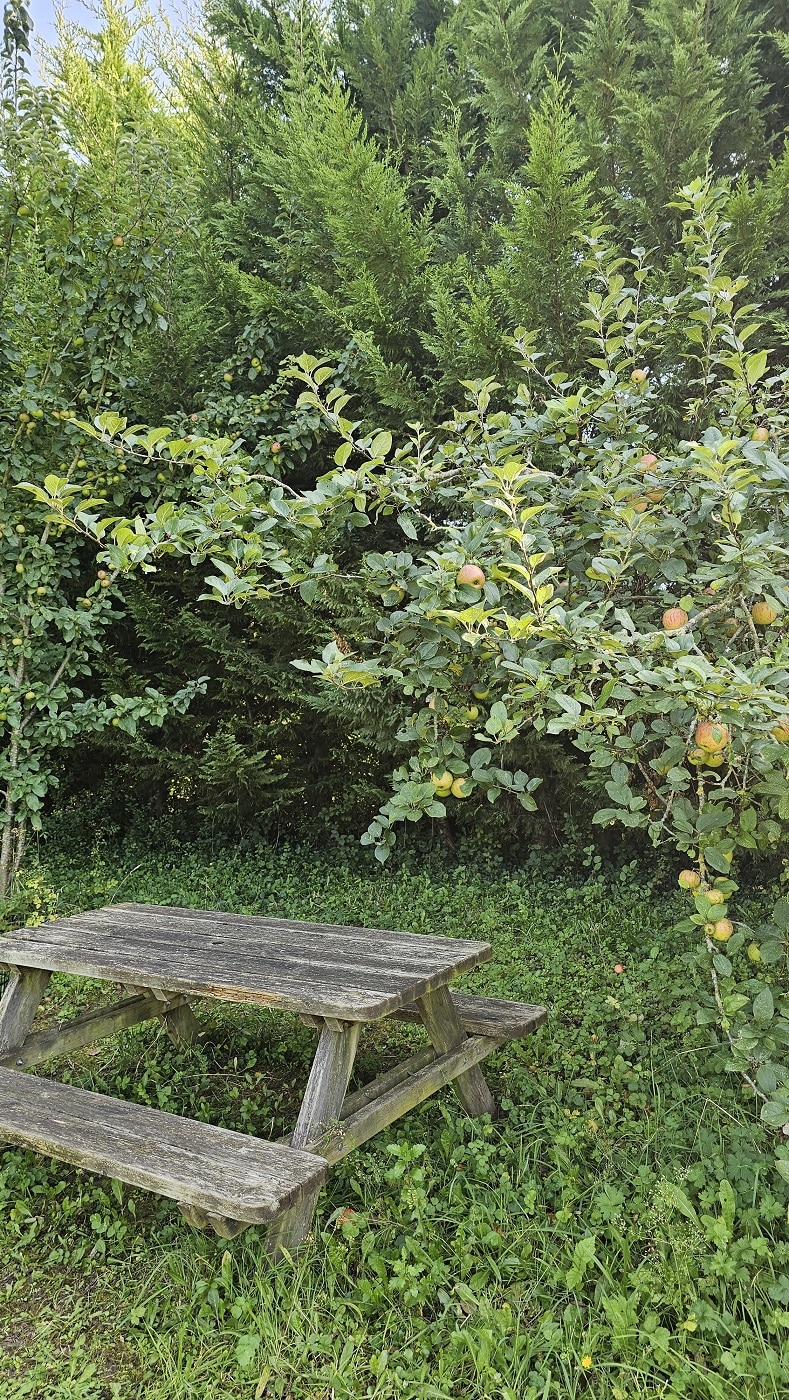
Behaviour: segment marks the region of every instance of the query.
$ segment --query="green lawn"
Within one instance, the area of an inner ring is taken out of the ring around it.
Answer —
[[[619,878],[597,874],[558,875],[555,860],[511,874],[493,862],[451,869],[431,862],[382,871],[340,846],[332,855],[290,850],[209,858],[196,854],[55,858],[30,871],[22,897],[46,916],[119,899],[167,902],[486,938],[494,945],[494,963],[467,980],[468,987],[548,1005],[548,1027],[487,1062],[503,1115],[494,1125],[465,1119],[448,1090],[336,1168],[321,1199],[313,1236],[295,1265],[268,1262],[255,1229],[228,1243],[191,1231],[171,1204],[9,1148],[0,1157],[0,1396],[63,1400],[247,1397],[506,1400],[784,1398],[789,1387],[789,1187],[775,1176],[770,1146],[709,1027],[698,1027],[689,938],[671,932],[682,906],[679,897],[659,898],[631,867]],[[286,1017],[203,1004],[208,1043],[179,1054],[157,1027],[145,1026],[49,1069],[62,1079],[269,1137],[288,1128],[314,1043],[312,1033]],[[358,1073],[368,1078],[417,1033],[401,1025],[363,1042]],[[56,977],[48,1001],[50,1012],[75,1007],[85,987]]]

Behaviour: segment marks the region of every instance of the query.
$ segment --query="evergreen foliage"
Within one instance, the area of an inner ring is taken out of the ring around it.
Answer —
[[[84,347],[52,385],[59,411],[118,411],[130,420],[169,423],[176,431],[238,438],[254,468],[271,481],[308,491],[327,468],[330,435],[319,414],[301,405],[280,365],[305,352],[330,356],[360,424],[438,423],[464,401],[461,382],[492,376],[514,394],[520,373],[510,339],[517,326],[534,333],[543,358],[578,373],[588,351],[574,328],[594,283],[583,235],[603,224],[624,252],[643,246],[657,291],[674,297],[686,282],[674,198],[679,184],[710,170],[730,183],[726,212],[732,264],[749,276],[749,297],[766,307],[763,340],[780,362],[787,344],[789,182],[787,74],[789,21],[778,0],[459,0],[338,0],[329,10],[305,0],[207,0],[203,31],[157,54],[158,80],[150,56],[156,41],[140,11],[102,0],[97,38],[66,22],[46,62],[44,87],[28,90],[61,134],[56,156],[77,220],[69,243],[65,217],[32,233],[11,220],[26,269],[6,274],[6,308],[21,294],[45,308],[35,330],[15,327],[17,367],[66,334],[80,338],[74,315],[85,321]],[[200,600],[189,570],[172,559],[145,587],[129,586],[125,615],[110,624],[93,688],[186,683],[199,672],[212,676],[205,697],[126,750],[109,730],[81,745],[66,786],[95,788],[104,765],[112,775],[112,809],[125,821],[133,787],[158,810],[172,805],[260,829],[326,811],[332,822],[357,830],[382,798],[401,717],[370,696],[318,695],[289,668],[295,633],[307,654],[359,630],[358,603],[339,578],[320,617],[309,599],[261,600],[233,622]],[[528,754],[555,803],[547,818],[559,830],[569,802],[581,819],[593,809],[570,761],[568,782],[551,783],[554,762],[567,769],[567,754]],[[21,477],[36,478],[71,461],[50,421],[16,443]],[[4,69],[8,89],[25,82],[30,16],[16,3],[6,6]],[[654,422],[675,433],[693,370],[664,347],[666,385]],[[113,508],[127,508],[148,477],[105,472]],[[125,219],[131,234],[109,262],[99,250]],[[362,542],[351,531],[341,550],[348,575],[358,566]],[[397,530],[378,522],[376,548],[399,548]],[[5,156],[9,217],[19,205]],[[134,224],[139,195],[150,237]],[[47,161],[45,123],[35,160]]]

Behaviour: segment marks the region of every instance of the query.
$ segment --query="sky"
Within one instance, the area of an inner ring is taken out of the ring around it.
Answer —
[[[68,19],[88,29],[98,29],[97,17],[80,0],[52,0],[27,0],[27,7],[33,23],[33,61],[31,65],[34,75],[38,72],[35,57],[35,44],[38,39],[50,44],[54,42],[56,37],[55,16],[56,9],[62,11]],[[155,13],[160,10],[165,13],[173,24],[178,25],[183,6],[176,0],[152,0],[149,7]]]

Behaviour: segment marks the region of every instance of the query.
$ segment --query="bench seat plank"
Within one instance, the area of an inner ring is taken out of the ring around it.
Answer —
[[[328,1164],[319,1156],[215,1126],[0,1067],[0,1142],[24,1147],[173,1199],[209,1214],[254,1224],[267,1222],[318,1189],[325,1179]]]
[[[461,993],[452,992],[451,997],[464,1031],[473,1035],[480,1035],[503,1039],[515,1039],[528,1037],[547,1021],[547,1010],[542,1006]],[[415,1004],[393,1013],[393,1019],[421,1022],[421,1017]]]

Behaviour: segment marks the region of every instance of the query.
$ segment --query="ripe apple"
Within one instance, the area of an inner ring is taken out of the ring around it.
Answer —
[[[648,378],[648,371],[642,368],[636,368],[631,373],[630,378],[633,383],[642,383]]]
[[[657,465],[659,459],[656,454],[649,452],[642,455],[639,462],[646,471]]]
[[[278,441],[274,441],[271,445],[271,453],[275,454],[281,451],[281,445]]]
[[[678,883],[680,887],[686,890],[694,890],[700,885],[701,881],[700,875],[697,871],[689,869],[682,870],[678,877]]]
[[[481,588],[485,585],[486,578],[485,574],[481,568],[474,564],[465,564],[459,570],[456,577],[456,582],[459,586],[464,585],[477,588]]]
[[[774,622],[777,616],[775,609],[765,600],[759,600],[751,607],[751,616],[755,624],[759,626],[768,626]]]
[[[755,429],[752,434],[752,441],[763,443],[769,441],[770,435],[770,430],[764,426],[760,426]]]
[[[696,745],[707,752],[714,753],[719,753],[727,746],[730,736],[729,730],[727,726],[716,721],[703,721],[697,724],[695,735]]]
[[[664,499],[665,491],[659,488],[654,489],[646,492],[647,500],[653,503],[659,503]]]
[[[118,247],[122,247],[124,244],[124,240],[122,236],[118,235],[113,238],[113,242],[114,246]]]
[[[625,969],[623,964],[617,963],[614,967],[614,971],[617,975],[621,975]]]
[[[723,918],[715,921],[712,926],[712,937],[718,941],[725,942],[730,938],[734,931],[732,922],[727,918]]]
[[[705,897],[710,905],[720,905],[726,903],[726,897],[720,889],[712,888],[704,892]]]
[[[689,614],[683,609],[676,606],[665,611],[662,616],[662,625],[666,631],[675,631],[679,630],[685,626],[689,620]]]

